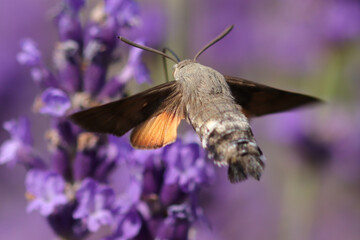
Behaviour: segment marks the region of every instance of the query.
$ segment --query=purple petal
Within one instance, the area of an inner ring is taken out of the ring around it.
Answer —
[[[160,197],[161,203],[165,206],[169,206],[169,205],[178,203],[182,201],[186,198],[187,194],[180,188],[178,184],[165,184],[162,188],[160,193]]]
[[[43,105],[39,112],[43,114],[49,114],[50,116],[59,117],[63,116],[70,108],[71,106],[71,102],[69,98],[66,93],[59,89],[53,88],[47,88],[43,93],[41,97]]]
[[[96,232],[101,226],[106,225],[111,225],[113,221],[113,217],[111,212],[109,211],[97,211],[97,212],[91,215],[91,216],[88,220],[87,224],[89,231],[94,232]]]
[[[120,27],[127,26],[134,26],[138,24],[139,20],[139,8],[138,3],[132,0],[124,0],[120,1],[116,0],[105,0],[105,11],[111,16],[116,19],[117,23]]]
[[[65,11],[62,11],[57,17],[57,23],[59,35],[60,40],[63,42],[70,40],[76,41],[77,43],[81,45],[82,43],[83,35],[82,37],[83,31],[80,21],[79,21],[78,17]]]
[[[67,199],[64,192],[65,186],[65,182],[62,177],[58,174],[53,172],[37,170],[30,170],[27,175],[26,180],[26,184],[27,192],[34,198],[29,204],[27,210],[29,212],[35,210],[39,210],[42,216],[46,216],[50,215],[56,208],[67,203]]]
[[[8,131],[11,137],[11,138],[3,143],[0,148],[0,164],[9,163],[15,164],[21,160],[25,163],[31,164],[32,158],[30,155],[32,152],[32,137],[30,131],[30,124],[27,118],[22,117],[17,120],[12,120],[8,121],[3,124],[4,129]]]
[[[0,152],[0,164],[10,163],[11,162],[15,163],[18,162],[17,154],[19,149],[21,149],[22,145],[22,144],[20,141],[16,140],[7,140],[1,145]]]
[[[200,185],[209,183],[214,175],[210,165],[206,161],[203,155],[200,151],[200,146],[196,143],[184,144],[179,140],[177,142],[165,148],[163,156],[166,163],[168,163],[165,174],[165,184],[178,184],[184,192],[188,193],[193,191]]]
[[[3,123],[3,128],[8,131],[11,136],[11,138],[19,140],[23,143],[25,144],[32,145],[32,138],[30,130],[30,124],[29,120],[25,117],[21,117],[17,120],[13,120],[7,121]]]
[[[190,222],[186,217],[176,216],[172,216],[170,215],[167,219],[166,218],[161,226],[160,226],[156,235],[156,239],[162,240],[171,239],[188,239],[188,231],[190,227]]]
[[[85,0],[64,0],[65,4],[67,4],[73,11],[77,13],[85,4]]]
[[[99,100],[102,100],[116,96],[120,96],[121,97],[126,83],[122,82],[122,79],[117,76],[114,77],[105,83],[105,85],[99,94],[98,97]]]
[[[89,93],[94,95],[94,94],[98,93],[103,86],[104,86],[105,82],[107,68],[105,64],[103,63],[107,60],[105,60],[101,63],[93,63],[89,66],[87,68],[84,75],[84,90]]]
[[[80,188],[76,194],[76,198],[79,204],[73,215],[74,219],[82,219],[86,221],[88,229],[93,232],[97,231],[102,225],[111,225],[114,219],[113,214],[113,205],[115,198],[115,194],[112,188],[102,185],[91,179],[85,179]]]
[[[73,172],[75,180],[82,180],[85,178],[90,177],[93,170],[94,170],[95,164],[94,166],[95,159],[96,157],[94,152],[92,151],[81,151],[77,153],[74,161]]]
[[[179,150],[181,147],[181,142],[182,141],[178,140],[177,141],[170,145],[168,145],[164,148],[163,157],[164,161],[168,164],[170,165],[174,165],[178,162],[180,157]]]
[[[34,41],[30,39],[26,39],[21,42],[21,52],[17,54],[17,59],[19,63],[24,65],[31,66],[39,66],[41,62],[41,54],[36,45]]]
[[[141,218],[137,212],[135,211],[130,211],[125,217],[122,223],[122,229],[123,235],[122,237],[126,239],[130,239],[134,237],[139,233],[142,223]]]
[[[176,181],[178,181],[181,174],[181,173],[178,169],[171,166],[170,165],[167,169],[167,171],[165,173],[165,183],[168,184],[174,184],[178,182]]]
[[[149,71],[145,65],[146,64],[140,63],[139,63],[133,67],[136,68],[134,72],[134,77],[137,83],[139,84],[148,83],[152,83],[152,80],[151,80]]]
[[[119,211],[121,214],[125,214],[134,206],[140,201],[140,199],[142,191],[142,185],[140,181],[134,177],[130,178],[131,181],[126,192],[117,200],[117,204],[119,207]]]
[[[124,83],[128,82],[133,76],[136,79],[137,83],[141,84],[146,82],[148,83],[152,83],[149,72],[145,65],[142,63],[141,59],[143,51],[143,50],[138,48],[132,47],[130,50],[127,64],[122,70],[118,76],[118,80],[120,83]],[[142,41],[134,41],[137,43],[142,45],[145,43]]]
[[[67,152],[62,148],[57,148],[54,152],[52,156],[52,164],[55,171],[64,177],[64,179],[69,180],[71,177],[71,168],[70,163],[71,161],[69,156]]]
[[[53,59],[58,72],[59,83],[61,83],[61,88],[65,90],[70,93],[80,90],[81,86],[81,78],[82,72],[81,74],[82,68],[81,70],[80,56],[81,44],[73,40],[68,40],[58,43],[55,50]]]

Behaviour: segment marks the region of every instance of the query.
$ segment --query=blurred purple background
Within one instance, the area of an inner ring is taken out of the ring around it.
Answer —
[[[321,0],[317,1],[277,0],[231,0],[227,1],[215,0],[182,1],[172,0],[142,0],[140,4],[144,20],[144,33],[153,47],[169,46],[182,58],[192,58],[198,50],[230,24],[235,24],[234,30],[224,39],[208,50],[199,58],[199,62],[214,68],[222,73],[241,77],[283,89],[305,93],[324,99],[325,103],[312,108],[254,119],[252,123],[255,136],[267,159],[266,171],[259,182],[251,180],[234,185],[227,182],[226,169],[216,168],[217,177],[214,184],[202,191],[200,200],[212,229],[199,222],[191,232],[192,239],[306,239],[327,240],[360,238],[360,111],[359,107],[360,99],[360,2],[355,0]],[[53,3],[42,0],[32,1],[14,0],[0,3],[1,55],[0,80],[1,122],[22,115],[30,116],[36,147],[40,151],[46,147],[43,138],[47,118],[31,113],[33,98],[40,92],[30,78],[28,69],[19,65],[15,58],[20,49],[20,40],[29,37],[36,40],[45,60],[50,62],[54,40],[56,36],[51,17],[55,10]],[[19,166],[10,169],[6,166],[0,166],[0,235],[2,239],[51,239],[55,237],[42,217],[37,213],[27,214],[24,182],[25,171]],[[164,81],[162,69],[154,67],[160,66],[160,58],[147,54],[146,58],[158,62],[149,61],[149,68],[157,84]],[[0,142],[4,141],[9,135],[0,128]]]

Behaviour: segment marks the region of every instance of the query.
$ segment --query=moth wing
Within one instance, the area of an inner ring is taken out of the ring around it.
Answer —
[[[303,105],[313,103],[320,102],[320,100],[316,98],[302,94],[287,91],[274,88],[236,77],[228,76],[224,76],[229,86],[233,96],[236,102],[244,108],[246,114],[250,116],[257,116],[289,110],[290,109],[299,107]]]
[[[93,132],[115,134],[113,135],[121,136],[133,128],[141,124],[141,129],[137,128],[137,133],[144,137],[147,134],[152,134],[155,136],[149,137],[155,139],[158,133],[164,134],[171,133],[171,135],[162,136],[165,140],[162,142],[170,142],[169,137],[174,138],[174,130],[170,131],[170,129],[176,127],[172,120],[170,125],[165,124],[159,120],[168,121],[164,116],[169,116],[171,121],[173,115],[170,111],[167,115],[161,113],[172,110],[168,106],[176,106],[180,110],[181,96],[181,92],[176,81],[166,83],[162,84],[132,96],[72,114],[70,118],[72,121],[86,130]],[[142,124],[149,121],[159,115],[159,119],[152,124]],[[179,118],[183,117],[183,112],[179,111],[175,116],[177,116],[175,123]],[[169,130],[164,132],[159,129],[167,127]],[[151,148],[151,144],[146,144],[147,148]],[[140,142],[137,147],[142,147]],[[161,141],[155,141],[155,143],[159,143]],[[175,130],[175,139],[176,137],[176,128]]]
[[[178,110],[171,110],[167,109],[157,113],[141,124],[134,129],[131,134],[130,140],[133,147],[137,148],[150,149],[162,147],[166,145],[175,141],[177,134],[177,128],[181,120],[185,116]]]

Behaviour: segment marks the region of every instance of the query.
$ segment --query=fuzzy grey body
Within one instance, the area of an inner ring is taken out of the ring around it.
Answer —
[[[178,81],[182,94],[182,104],[186,119],[193,127],[199,136],[203,147],[208,150],[209,157],[213,159],[215,163],[220,166],[229,166],[228,175],[231,182],[237,182],[246,179],[249,174],[258,180],[264,167],[264,157],[256,143],[247,118],[242,112],[241,106],[236,104],[229,87],[223,75],[213,69],[190,60],[184,60],[175,66],[174,76],[176,81]]]

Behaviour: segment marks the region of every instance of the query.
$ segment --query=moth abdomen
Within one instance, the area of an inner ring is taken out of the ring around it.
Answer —
[[[207,149],[209,158],[213,159],[216,165],[229,167],[228,174],[229,180],[233,183],[245,180],[249,175],[257,179],[259,179],[264,168],[264,161],[265,159],[260,149],[257,145],[250,127],[248,120],[245,115],[241,113],[241,109],[235,105],[229,104],[229,106],[219,111],[215,111],[210,119],[208,119],[198,126],[194,125],[195,129],[202,140],[203,147]],[[202,122],[198,120],[197,122]]]
[[[227,165],[229,166],[228,173],[229,180],[233,183],[245,180],[249,175],[259,180],[264,167],[264,161],[265,159],[260,149],[257,145],[250,129],[246,130],[238,127],[235,127],[232,132],[224,135],[215,129],[209,136],[207,148],[210,156],[214,159],[215,164],[222,166]]]

